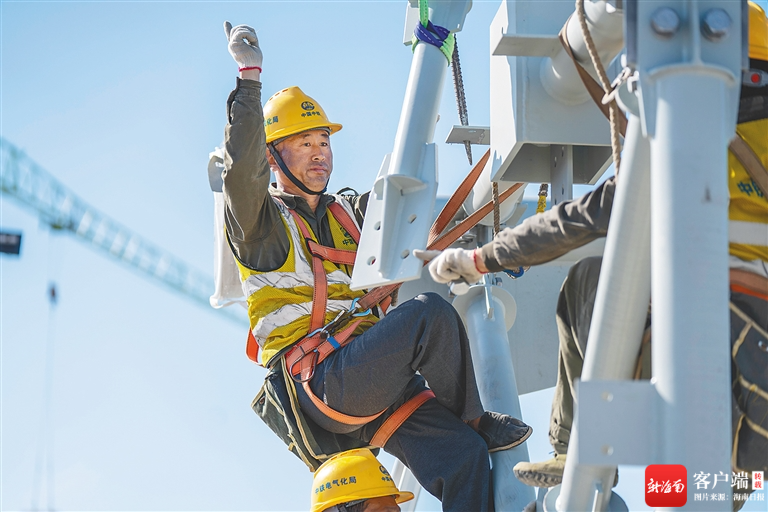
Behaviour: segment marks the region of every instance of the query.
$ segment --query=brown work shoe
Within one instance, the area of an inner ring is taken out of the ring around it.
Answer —
[[[543,462],[534,463],[528,462],[520,462],[514,466],[513,471],[518,480],[529,486],[546,488],[558,485],[562,482],[566,458],[566,454],[556,454],[553,458]]]
[[[514,466],[513,471],[518,480],[529,486],[546,488],[553,487],[562,483],[563,476],[566,459],[566,454],[558,454],[556,453],[554,457],[546,461],[537,463],[525,462],[520,462]],[[612,487],[614,487],[618,484],[619,478],[617,469]]]
[[[512,448],[521,444],[532,434],[533,429],[522,421],[505,414],[487,411],[480,418],[477,433],[486,441],[489,453],[500,451]]]

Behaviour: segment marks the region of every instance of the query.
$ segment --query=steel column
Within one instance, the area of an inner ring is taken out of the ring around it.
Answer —
[[[514,322],[516,311],[515,301],[509,293],[498,286],[492,285],[493,275],[486,275],[486,286],[473,286],[466,295],[458,296],[454,301],[454,306],[465,321],[480,395],[485,409],[508,414],[517,418],[522,418],[513,363],[507,333]],[[514,478],[512,469],[517,462],[530,460],[526,443],[512,449],[491,454],[495,509],[499,511],[519,511],[536,499],[534,489]]]
[[[701,73],[698,69],[677,68],[657,77],[656,90],[658,96],[656,134],[651,140],[652,166],[652,227],[654,238],[652,251],[654,328],[653,367],[657,390],[662,400],[663,463],[687,465],[690,491],[693,472],[729,471],[731,431],[728,297],[727,144],[733,133],[733,124],[726,121],[726,84],[721,75]],[[690,507],[699,510],[716,510],[722,506],[720,502],[696,502],[688,501]],[[730,486],[725,489],[730,500]]]
[[[630,379],[636,364],[651,293],[650,220],[650,148],[648,140],[643,137],[639,118],[633,115],[629,122],[621,172],[619,176],[595,302],[582,375],[583,381]],[[561,493],[561,510],[591,510],[597,500],[598,510],[604,510],[609,501],[616,467],[579,465],[578,428],[578,410],[572,429]]]

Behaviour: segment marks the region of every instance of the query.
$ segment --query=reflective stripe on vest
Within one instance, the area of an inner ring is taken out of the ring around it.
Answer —
[[[762,260],[768,262],[768,198],[755,185],[750,175],[733,153],[728,153],[728,173],[730,202],[729,207],[729,254],[746,261]],[[737,133],[752,149],[764,166],[768,167],[768,118],[737,124]]]
[[[252,335],[262,349],[260,360],[264,365],[277,353],[305,336],[309,331],[315,281],[312,266],[311,256],[305,240],[288,208],[280,201],[275,199],[290,241],[289,253],[284,264],[273,272],[261,272],[249,269],[239,264],[244,293],[247,298]],[[339,311],[350,309],[354,298],[362,297],[366,292],[350,290],[352,268],[325,261],[323,265],[328,283],[328,298],[326,308],[326,322],[333,320]],[[335,245],[348,249],[355,249],[357,244],[328,210],[327,214]],[[376,316],[371,314],[362,322],[355,335],[362,332],[378,320]],[[354,221],[354,216],[347,201],[338,196],[334,196],[337,202]]]
[[[756,222],[736,221],[729,221],[729,242],[733,244],[738,244],[759,246],[768,247],[768,224]]]

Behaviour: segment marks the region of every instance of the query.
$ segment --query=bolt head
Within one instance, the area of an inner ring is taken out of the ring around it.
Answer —
[[[664,38],[670,38],[675,35],[679,29],[681,21],[679,15],[674,9],[667,7],[661,7],[652,14],[651,21],[651,25],[654,32],[658,35]]]
[[[701,24],[701,30],[704,37],[711,41],[717,41],[721,40],[728,35],[732,22],[731,18],[726,11],[720,8],[714,8],[705,12],[702,17]]]

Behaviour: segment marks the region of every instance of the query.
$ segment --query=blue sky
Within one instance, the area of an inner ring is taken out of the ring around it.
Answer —
[[[332,120],[345,126],[332,140],[336,165],[329,189],[369,189],[385,154],[391,151],[411,59],[410,49],[401,45],[406,1],[344,2],[11,2],[0,2],[0,133],[94,207],[201,270],[212,273],[212,199],[206,176],[207,154],[222,141],[226,98],[235,83],[236,66],[228,53],[222,25],[225,20],[256,27],[264,54],[264,96],[296,84],[320,102]],[[0,195],[0,228],[24,232],[21,257],[0,256],[1,428],[0,509],[21,510],[53,504],[59,510],[307,510],[311,474],[248,408],[265,373],[244,357],[246,325],[239,326],[212,310],[203,309],[96,253],[66,234],[51,233],[35,215]],[[489,125],[488,27],[500,3],[475,1],[459,40],[471,124]],[[468,169],[463,147],[441,144],[457,117],[450,77],[445,84],[435,139],[439,144],[440,194],[450,194]],[[547,429],[551,391],[523,397],[524,417],[537,428],[529,447],[533,461],[548,457]],[[55,484],[53,496],[37,491],[35,463],[47,438]],[[641,473],[628,470],[619,490],[637,497]],[[60,301],[49,308],[45,290],[55,281]],[[52,379],[53,393],[47,408],[43,390],[46,377]],[[424,499],[422,509],[437,510],[436,502]],[[52,357],[52,372],[46,371],[46,352]],[[381,457],[391,469],[392,457]]]

